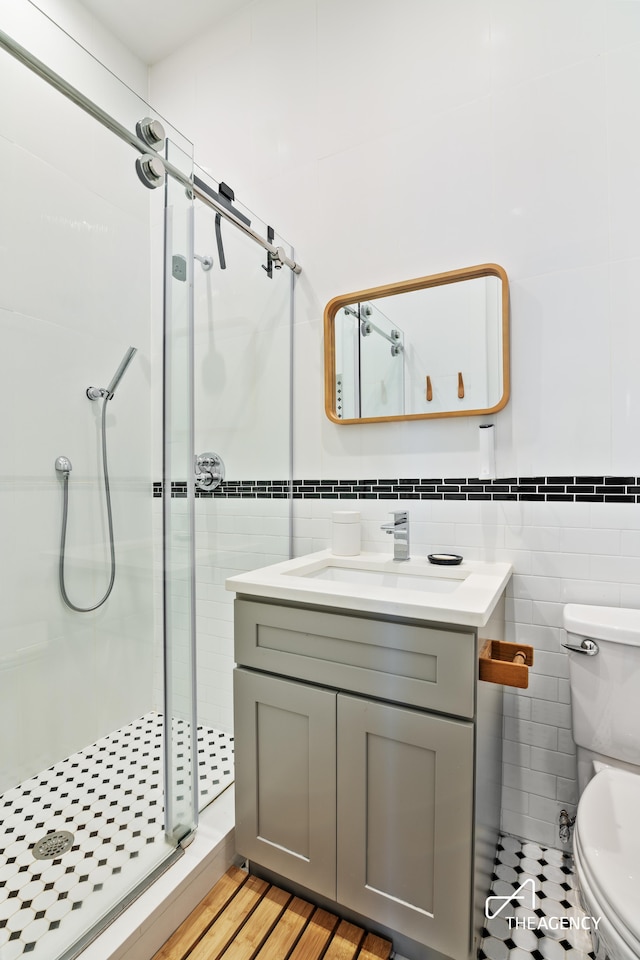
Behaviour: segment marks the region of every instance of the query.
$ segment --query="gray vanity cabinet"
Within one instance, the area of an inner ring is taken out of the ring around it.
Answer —
[[[236,707],[236,843],[239,853],[287,878],[454,957],[468,954],[468,917],[460,918],[470,899],[472,809],[473,805],[473,724],[236,668],[234,692]]]
[[[487,766],[477,777],[478,727],[476,709],[477,641],[476,630],[274,603],[241,596],[236,601],[236,669],[234,673],[236,784],[236,849],[265,871],[339,905],[347,914],[368,919],[402,943],[396,948],[407,957],[438,956],[469,960],[477,918],[472,917],[473,886],[488,889],[492,858],[478,873],[478,783],[499,780],[499,753],[486,751]],[[499,802],[499,783],[491,794],[489,849],[495,848]],[[499,741],[502,710],[493,698],[492,738]]]

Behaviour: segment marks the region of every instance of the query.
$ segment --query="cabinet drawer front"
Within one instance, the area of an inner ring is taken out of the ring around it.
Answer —
[[[234,699],[236,766],[236,847],[239,853],[331,899],[335,899],[335,872],[336,692],[236,669],[234,673]]]
[[[338,840],[338,901],[456,960],[467,960],[470,950],[471,857],[473,826],[473,724],[340,694],[337,698],[338,732],[337,832]]]
[[[235,658],[239,664],[308,681],[467,718],[473,717],[476,667],[475,632],[368,618],[237,599],[235,603]]]

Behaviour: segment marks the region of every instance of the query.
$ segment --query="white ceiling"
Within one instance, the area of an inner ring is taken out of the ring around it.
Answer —
[[[230,14],[246,6],[255,0],[80,0],[81,4],[86,8],[112,33],[146,64],[153,64],[169,55],[182,45]]]

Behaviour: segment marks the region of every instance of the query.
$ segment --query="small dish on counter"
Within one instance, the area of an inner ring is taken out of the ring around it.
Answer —
[[[455,554],[443,553],[428,554],[428,559],[431,564],[449,566],[456,566],[461,564],[463,560],[463,556]]]

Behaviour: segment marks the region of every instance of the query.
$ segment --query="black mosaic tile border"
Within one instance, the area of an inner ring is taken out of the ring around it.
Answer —
[[[208,499],[249,498],[287,499],[290,494],[290,488],[289,481],[249,481],[225,482],[219,487],[214,490],[208,491],[196,489],[195,494],[196,498]],[[171,495],[175,498],[187,498],[187,486],[186,481],[173,481],[171,485]],[[153,498],[163,498],[163,482],[153,482]]]
[[[287,499],[291,493],[294,499],[311,499],[348,500],[365,499],[388,500],[439,500],[634,503],[640,502],[640,477],[593,475],[504,478],[488,481],[475,478],[415,479],[303,480],[294,480],[291,489],[288,481],[272,480],[265,481],[255,480],[225,482],[213,491],[196,490],[196,498],[217,499],[247,498],[252,499]],[[178,481],[171,484],[171,497],[187,497],[187,482]],[[157,481],[153,486],[153,497],[162,497],[163,484]]]

